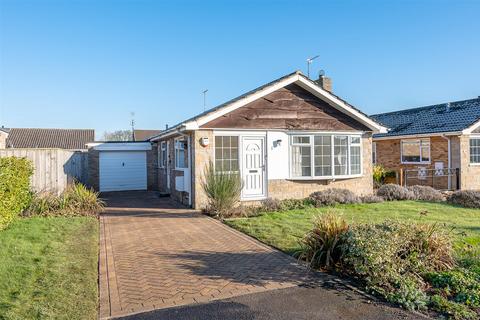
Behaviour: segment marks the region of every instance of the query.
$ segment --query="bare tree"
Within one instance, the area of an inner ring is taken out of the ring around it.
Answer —
[[[133,140],[132,131],[130,130],[115,130],[117,131],[109,132],[104,132],[102,139],[104,141],[131,141]]]

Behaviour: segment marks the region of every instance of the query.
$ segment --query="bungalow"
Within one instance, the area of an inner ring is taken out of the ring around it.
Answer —
[[[402,185],[423,184],[432,186],[439,189],[480,189],[480,98],[446,103],[374,115],[370,117],[389,128],[388,133],[378,133],[373,136],[373,159],[375,163],[380,164],[389,169],[401,172]]]
[[[372,194],[372,133],[386,133],[386,128],[331,92],[331,79],[322,76],[314,82],[297,71],[260,87],[165,130],[150,140],[158,154],[158,190],[169,194],[175,199],[194,208],[202,208],[208,200],[202,189],[201,183],[206,165],[212,160],[217,170],[239,173],[244,183],[241,201],[258,201],[268,197],[279,198],[303,198],[315,191],[327,188],[347,188],[358,194]]]

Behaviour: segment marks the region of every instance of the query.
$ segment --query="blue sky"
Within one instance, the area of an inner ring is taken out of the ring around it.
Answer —
[[[95,128],[98,136],[106,130],[128,129],[131,112],[135,112],[137,128],[161,129],[203,111],[203,90],[208,88],[207,107],[212,107],[267,82],[298,69],[306,72],[306,58],[317,54],[321,56],[312,65],[312,75],[323,69],[333,80],[334,92],[369,114],[416,106],[477,97],[480,93],[480,1],[273,1],[169,2],[140,0],[54,1],[0,0],[0,124],[9,127],[42,127]]]

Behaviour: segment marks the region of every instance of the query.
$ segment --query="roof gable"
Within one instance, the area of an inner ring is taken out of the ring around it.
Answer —
[[[469,133],[466,131],[480,120],[480,98],[446,103],[423,107],[373,115],[371,117],[389,128],[388,133],[380,134],[376,134],[375,137],[399,136],[425,134],[451,132],[460,132]]]
[[[227,128],[248,129],[276,129],[299,130],[354,131],[369,131],[369,128],[334,108],[324,101],[315,96],[305,89],[294,83],[292,83],[246,105],[231,112],[216,118],[209,122],[201,126],[201,128],[212,128],[223,129]]]
[[[325,90],[306,77],[301,72],[297,71],[262,86],[205,112],[178,124],[163,132],[156,137],[151,139],[154,140],[173,133],[179,130],[197,130],[203,125],[215,119],[246,105],[271,93],[279,89],[294,83],[308,91],[334,108],[361,123],[374,132],[386,132],[386,128],[369,117],[365,114],[337,96]]]

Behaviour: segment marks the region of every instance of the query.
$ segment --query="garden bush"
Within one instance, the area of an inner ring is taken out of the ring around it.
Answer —
[[[221,219],[229,217],[232,213],[238,201],[239,201],[242,187],[240,176],[236,174],[219,171],[216,172],[212,161],[206,166],[204,173],[204,177],[201,182],[202,187],[208,198],[208,206],[205,211],[212,215]]]
[[[380,187],[377,192],[377,195],[381,197],[385,200],[387,201],[402,200],[411,200],[415,199],[415,195],[411,191],[406,188],[396,184],[387,184]]]
[[[445,233],[435,225],[425,225],[389,222],[385,222],[378,225],[359,225],[351,227],[342,240],[343,255],[342,260],[342,271],[358,278],[365,283],[367,290],[381,295],[391,302],[397,303],[408,309],[424,309],[429,301],[425,290],[425,282],[420,274],[427,272],[435,272],[448,270],[454,266],[453,250],[450,235]]]
[[[4,158],[0,158],[0,230],[5,228],[12,222],[14,218],[24,210],[29,204],[31,196],[30,193],[30,178],[33,173],[33,167],[30,161],[25,158],[6,157]]]
[[[329,206],[339,204],[345,204],[360,203],[360,198],[351,191],[346,189],[330,188],[332,189],[327,189],[322,191],[318,191],[313,193],[309,196],[310,201],[317,207],[324,206]]]
[[[416,200],[418,200],[434,202],[440,202],[444,200],[444,197],[441,192],[429,186],[426,186],[417,185],[413,186],[406,188],[413,193],[415,201]]]
[[[42,216],[82,216],[95,215],[103,210],[104,206],[104,202],[99,197],[98,193],[90,189],[79,183],[75,183],[68,186],[61,195],[50,193],[41,193],[33,195],[30,205],[23,214],[25,216],[31,216],[35,215]]]
[[[362,196],[360,199],[362,203],[379,203],[384,202],[384,199],[382,197],[375,195],[365,195],[367,196]]]
[[[282,210],[281,202],[279,199],[273,198],[268,198],[264,200],[262,200],[260,210],[264,212],[273,212]]]
[[[286,199],[280,200],[273,198],[268,198],[263,200],[259,209],[259,211],[264,212],[286,211],[290,210],[303,209],[313,207],[313,202],[309,198],[299,199]]]
[[[346,221],[341,217],[336,215],[334,211],[330,211],[316,217],[313,223],[313,229],[304,236],[300,243],[302,249],[296,254],[299,259],[307,261],[310,267],[314,268],[333,269],[339,262],[342,255],[342,236],[347,232],[349,227]]]
[[[480,193],[479,191],[467,190],[460,190],[453,193],[447,198],[447,202],[451,204],[462,206],[468,208],[480,208]]]

